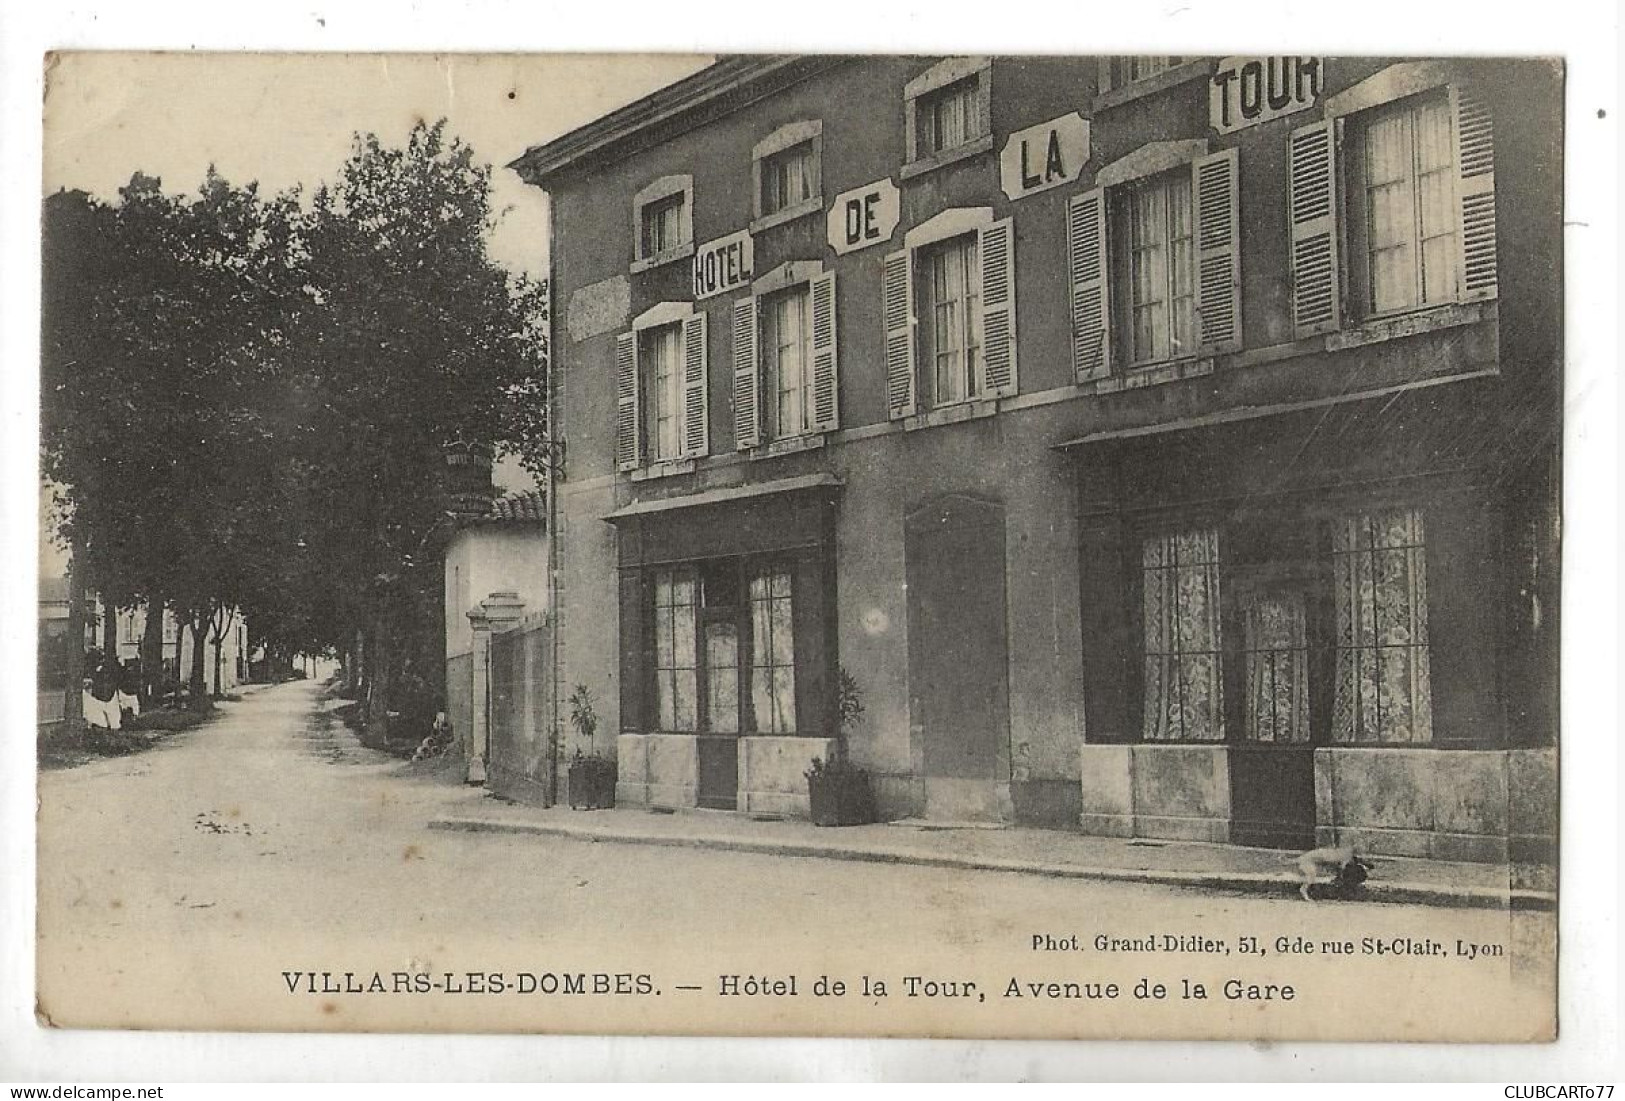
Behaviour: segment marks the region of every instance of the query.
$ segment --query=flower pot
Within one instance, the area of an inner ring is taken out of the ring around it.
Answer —
[[[574,809],[606,809],[615,806],[616,767],[614,762],[599,757],[580,757],[571,762],[568,773],[568,785],[569,805]]]
[[[878,818],[866,771],[855,769],[828,769],[807,775],[811,820],[817,826],[845,826],[872,823]]]

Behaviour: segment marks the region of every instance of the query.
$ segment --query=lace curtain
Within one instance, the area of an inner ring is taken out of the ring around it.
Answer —
[[[1338,743],[1426,743],[1432,739],[1424,522],[1418,510],[1398,510],[1346,517],[1336,524],[1333,552],[1336,625],[1336,674],[1332,737]]]
[[[1223,739],[1218,532],[1212,528],[1148,538],[1143,549],[1145,649],[1144,738],[1156,741],[1218,741]]]

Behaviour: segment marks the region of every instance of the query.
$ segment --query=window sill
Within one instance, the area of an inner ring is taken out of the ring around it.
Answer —
[[[952,163],[989,153],[993,147],[993,135],[988,133],[965,144],[948,149],[939,151],[917,159],[900,168],[899,179],[906,181],[928,173]]]
[[[692,257],[695,251],[695,244],[691,241],[676,248],[652,256],[635,259],[629,267],[629,274],[637,274],[670,263]]]
[[[694,473],[698,463],[693,459],[665,461],[642,467],[630,472],[631,481],[638,482]]]
[[[1406,313],[1369,319],[1348,328],[1327,334],[1325,339],[1327,351],[1337,351],[1440,330],[1473,324],[1493,316],[1485,303],[1451,303]]]
[[[777,440],[747,450],[743,453],[752,461],[823,448],[826,441],[825,433],[808,433]]]
[[[823,199],[821,194],[816,194],[805,200],[772,213],[759,216],[748,225],[749,232],[756,234],[821,212],[823,208]]]
[[[995,416],[998,410],[998,399],[987,398],[964,401],[940,407],[902,419],[902,426],[906,432]]]
[[[1094,102],[1094,111],[1107,110],[1142,98],[1160,93],[1193,80],[1210,76],[1213,69],[1212,59],[1200,58],[1180,65],[1152,76],[1097,95]]]
[[[1214,360],[1210,358],[1192,358],[1163,363],[1140,366],[1114,374],[1109,374],[1082,385],[1083,393],[1103,394],[1154,386],[1210,375],[1214,368]]]

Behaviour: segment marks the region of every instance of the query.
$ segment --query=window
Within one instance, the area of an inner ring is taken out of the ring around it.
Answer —
[[[1357,321],[1445,304],[1495,298],[1498,279],[1493,119],[1489,107],[1468,84],[1439,85],[1439,66],[1417,62],[1396,63],[1325,101],[1326,120],[1294,130],[1288,139],[1290,257],[1294,335],[1299,338],[1340,330],[1346,316]]]
[[[977,237],[973,233],[923,249],[920,258],[921,359],[930,381],[933,405],[944,405],[980,396],[983,386],[981,359],[982,332],[980,272],[977,261]]]
[[[811,345],[809,314],[810,294],[806,284],[769,295],[763,302],[761,335],[766,392],[770,397],[772,438],[782,438],[799,435],[811,429],[813,422],[813,392],[810,367]]]
[[[642,213],[643,255],[650,257],[674,250],[681,242],[681,227],[684,197],[679,194],[646,206]]]
[[[1126,287],[1122,337],[1129,365],[1164,361],[1196,353],[1195,277],[1191,175],[1187,171],[1170,173],[1120,189],[1117,239],[1123,243],[1117,262],[1122,271],[1117,284]]]
[[[1235,148],[1209,154],[1206,140],[1152,142],[1097,171],[1095,188],[1072,196],[1067,207],[1066,248],[1070,290],[1074,369],[1078,382],[1093,382],[1124,369],[1239,351],[1242,347],[1239,155]]]
[[[812,141],[808,140],[765,158],[761,167],[761,209],[764,214],[775,213],[811,200],[819,194],[816,160]]]
[[[695,640],[696,620],[696,582],[692,569],[667,569],[655,573],[653,619],[655,691],[657,729],[667,731],[696,730],[697,668]]]
[[[653,693],[655,729],[665,732],[795,734],[797,725],[792,571],[787,564],[770,559],[723,558],[704,561],[698,565],[657,569],[652,575]]]
[[[1151,77],[1182,64],[1187,59],[1177,56],[1129,56],[1109,59],[1108,87],[1115,88]]]
[[[1344,517],[1335,525],[1332,547],[1336,630],[1336,670],[1332,738],[1338,743],[1431,742],[1431,698],[1423,515],[1417,510],[1395,510]]]
[[[1351,238],[1356,242],[1354,273],[1361,313],[1388,313],[1455,299],[1457,291],[1457,223],[1454,177],[1454,142],[1448,99],[1441,91],[1369,113],[1357,129]]]
[[[1150,741],[1218,741],[1224,738],[1221,660],[1218,532],[1210,528],[1148,538],[1142,549],[1142,575],[1144,614],[1144,700],[1143,737]]]
[[[656,179],[639,191],[634,198],[633,207],[635,253],[631,269],[635,273],[691,255],[693,250],[692,205],[692,178],[687,175],[672,175]]]
[[[977,77],[973,76],[956,82],[921,98],[918,106],[919,150],[922,156],[962,146],[987,132],[987,120],[982,117]]]
[[[695,311],[691,302],[665,302],[650,308],[635,318],[632,331],[618,334],[615,343],[614,384],[616,398],[615,429],[616,470],[637,471],[648,462],[667,465],[679,459],[700,457],[709,453],[709,403],[707,314]],[[664,473],[685,468],[667,466]]]
[[[735,447],[743,452],[765,444],[838,428],[838,372],[834,273],[824,273],[820,262],[791,261],[776,268],[752,284],[757,293],[734,303],[732,319]]]
[[[906,146],[910,160],[900,173],[905,180],[919,174],[993,149],[990,124],[991,62],[987,57],[945,58],[908,82],[904,91]]]
[[[795,729],[795,658],[792,625],[792,580],[787,568],[777,566],[754,571],[750,581],[751,641],[750,693],[757,732],[777,734],[790,733]]]
[[[644,362],[651,396],[648,438],[652,457],[657,462],[674,460],[682,454],[682,431],[683,407],[681,361],[681,325],[671,324],[647,330],[640,335],[641,343],[640,354]]]
[[[893,419],[911,418],[930,409],[1018,394],[1013,222],[1009,218],[993,222],[990,208],[952,208],[908,231],[903,250],[888,255],[884,261],[881,310],[884,324],[888,414]],[[972,408],[970,416],[994,412],[994,406]]]

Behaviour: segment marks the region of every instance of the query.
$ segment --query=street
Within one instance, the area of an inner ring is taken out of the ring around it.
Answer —
[[[1163,1029],[1186,1035],[1285,1037],[1364,1035],[1398,988],[1408,991],[1394,1036],[1427,1021],[1430,1036],[1539,1033],[1550,1007],[1549,977],[1528,962],[1555,934],[1554,915],[1368,904],[1331,904],[1021,875],[426,829],[439,810],[479,797],[462,786],[367,749],[324,708],[320,685],[300,682],[251,691],[217,720],[144,753],[40,777],[39,1008],[55,1025],[168,1028],[615,1031],[1119,1036]]]

